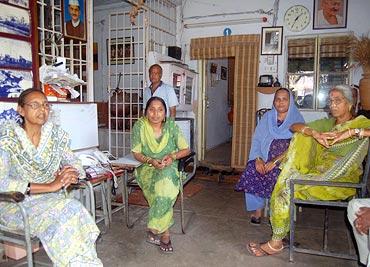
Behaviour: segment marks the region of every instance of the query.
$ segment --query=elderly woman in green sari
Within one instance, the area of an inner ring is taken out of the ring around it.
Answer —
[[[286,160],[281,166],[282,169],[271,197],[271,222],[273,234],[271,240],[261,244],[253,242],[247,245],[248,252],[257,257],[280,253],[283,249],[283,239],[289,232],[289,208],[290,202],[289,179],[304,179],[330,181],[350,182],[357,183],[362,172],[362,162],[367,153],[368,143],[368,138],[364,138],[360,133],[370,127],[370,120],[362,116],[353,117],[353,102],[351,88],[345,85],[339,85],[330,90],[328,103],[330,108],[331,118],[318,120],[307,124],[298,123],[291,125],[291,130],[296,133],[291,141]],[[305,199],[330,200],[345,200],[355,195],[355,190],[348,188],[336,188],[320,186],[296,186],[296,198]]]
[[[149,208],[148,234],[147,241],[152,244],[159,245],[160,250],[164,252],[173,252],[173,248],[171,243],[169,229],[174,224],[173,215],[173,206],[179,193],[180,181],[177,159],[187,156],[190,152],[188,145],[180,129],[172,118],[166,118],[166,105],[162,98],[157,97],[153,97],[148,100],[145,110],[145,116],[137,121],[133,128],[133,138],[132,151],[135,158],[143,164],[135,170],[135,174],[137,181],[143,192],[149,204]]]

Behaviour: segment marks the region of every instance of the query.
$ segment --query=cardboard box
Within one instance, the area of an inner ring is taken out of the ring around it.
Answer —
[[[20,245],[8,242],[4,242],[5,255],[10,258],[15,259],[13,260],[18,260],[26,256],[27,255],[25,247],[24,247]],[[32,246],[32,251],[33,253],[39,250],[39,243],[33,243]]]

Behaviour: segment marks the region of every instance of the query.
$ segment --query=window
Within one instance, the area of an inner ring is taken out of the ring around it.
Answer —
[[[322,35],[303,38],[296,38],[288,39],[288,51],[287,78],[288,88],[294,92],[296,102],[299,108],[316,110],[326,108],[326,100],[328,95],[328,91],[334,86],[340,84],[349,84],[350,80],[349,61],[349,35],[336,35],[334,36]]]

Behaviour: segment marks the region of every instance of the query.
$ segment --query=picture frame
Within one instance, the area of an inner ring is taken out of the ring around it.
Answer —
[[[87,36],[86,21],[86,0],[62,0],[62,5],[63,31],[64,37],[84,41],[86,41]]]
[[[32,47],[30,42],[15,39],[7,38],[0,38],[0,68],[24,69],[32,69]]]
[[[327,29],[331,29],[346,28],[347,26],[348,1],[349,0],[337,0],[333,1],[321,0],[314,0],[313,15],[313,30]]]
[[[18,70],[6,69],[0,68],[0,98],[9,98],[18,97],[22,91],[33,87],[33,74],[32,70]]]
[[[6,3],[10,4],[14,6],[18,6],[26,9],[29,9],[29,0],[0,0],[0,2],[5,3]]]
[[[221,66],[221,72],[220,76],[221,80],[227,80],[227,68],[223,66]]]
[[[26,37],[30,37],[31,33],[30,15],[29,11],[24,9],[9,5],[0,2],[0,32],[3,33],[17,35]]]
[[[132,36],[130,37],[123,37],[110,39],[110,48],[109,45],[109,39],[107,39],[107,64],[134,64],[135,62],[134,55],[135,57],[134,37]]]
[[[262,27],[261,34],[261,55],[281,55],[282,53],[283,31],[283,27],[281,26],[277,26],[275,27]]]

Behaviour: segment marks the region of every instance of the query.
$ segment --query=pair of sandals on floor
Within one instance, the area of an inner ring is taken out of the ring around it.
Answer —
[[[173,253],[173,249],[172,244],[170,238],[167,243],[163,241],[162,240],[160,236],[155,234],[150,231],[148,231],[147,234],[147,242],[154,245],[159,246],[160,251],[164,252],[165,253]]]

